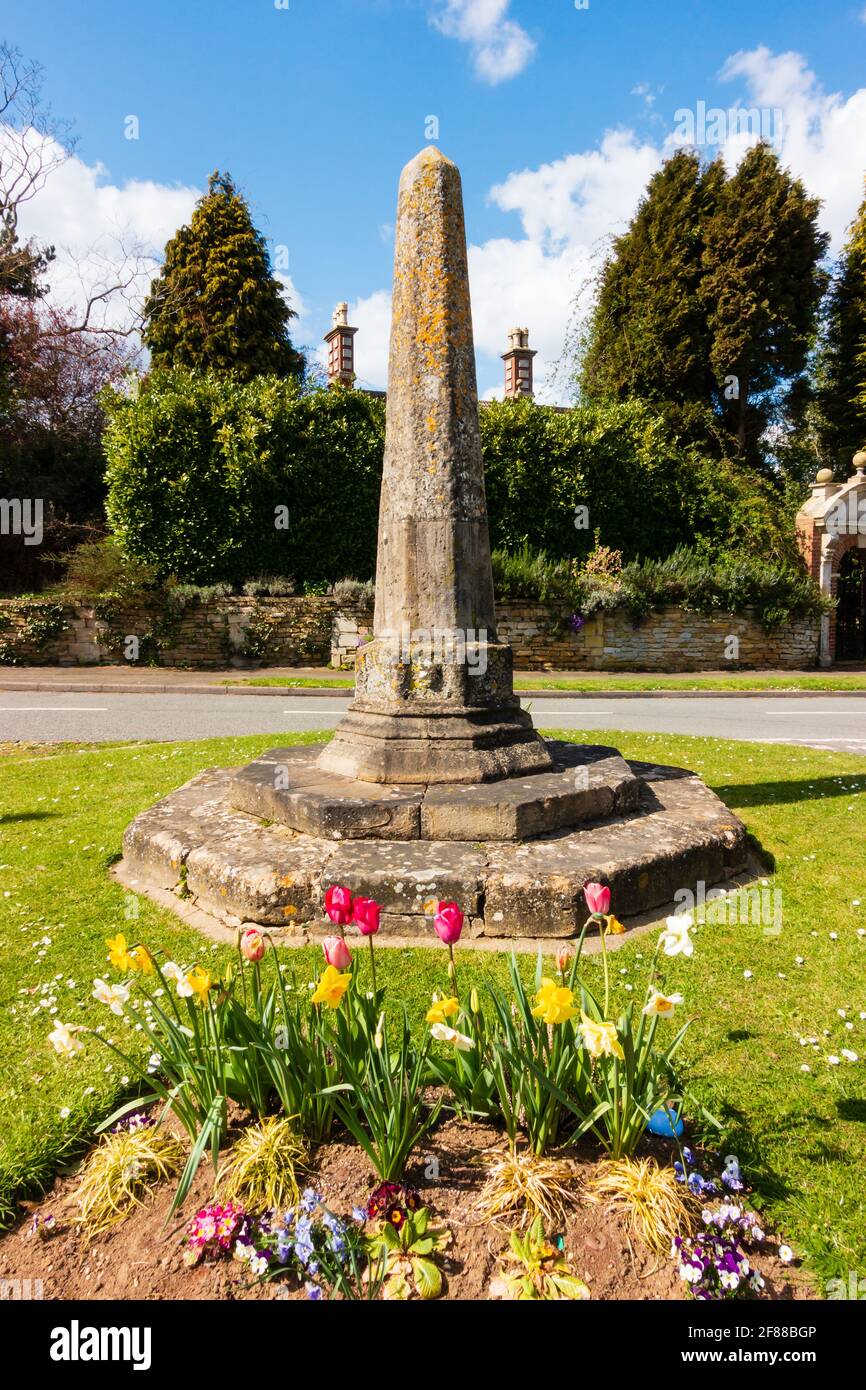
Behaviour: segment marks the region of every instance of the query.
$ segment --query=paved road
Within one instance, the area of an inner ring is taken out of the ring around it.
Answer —
[[[317,730],[335,726],[346,707],[349,697],[289,697],[181,695],[85,694],[0,691],[0,741],[48,741],[175,740],[257,733]],[[723,696],[709,698],[582,700],[578,697],[525,700],[540,728],[600,728],[704,735],[820,747],[866,756],[866,700],[854,697],[774,699],[770,696],[730,699]]]

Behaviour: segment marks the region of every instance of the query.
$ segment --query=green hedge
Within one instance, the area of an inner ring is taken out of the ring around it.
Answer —
[[[319,390],[304,395],[293,382],[264,377],[242,384],[230,378],[177,370],[152,373],[134,398],[111,393],[106,398],[107,511],[112,530],[128,553],[165,576],[199,584],[227,581],[238,585],[263,574],[291,576],[304,588],[353,576],[362,581],[374,575],[385,402],[353,389]],[[492,543],[511,552],[526,544],[568,562],[585,560],[598,536],[629,559],[662,557],[684,544],[711,548],[740,543],[779,562],[793,557],[793,539],[780,519],[779,500],[772,483],[680,442],[667,423],[644,402],[584,406],[563,412],[524,401],[492,403],[480,411]],[[288,508],[289,531],[275,528],[278,507]]]
[[[344,390],[301,393],[295,382],[260,376],[245,384],[227,377],[173,370],[151,374],[135,399],[112,393],[106,397],[107,514],[112,530],[129,553],[166,575],[199,585],[223,580],[237,585],[263,574],[300,576],[307,584],[319,584],[351,574],[366,579],[374,570],[384,424],[383,401],[360,392]],[[289,529],[278,529],[276,521],[283,518],[285,508]]]

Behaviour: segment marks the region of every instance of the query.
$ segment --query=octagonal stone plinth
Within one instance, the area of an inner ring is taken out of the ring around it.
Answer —
[[[637,780],[638,800],[635,809],[531,840],[328,839],[268,823],[233,806],[235,772],[207,771],[134,819],[124,835],[123,882],[172,889],[224,924],[255,922],[294,936],[325,933],[331,925],[323,917],[324,892],[334,882],[377,900],[383,906],[382,931],[386,936],[431,939],[431,914],[440,899],[457,900],[466,911],[471,935],[498,938],[556,938],[576,935],[585,923],[584,884],[592,879],[610,884],[617,913],[624,919],[670,902],[680,889],[716,884],[747,867],[746,831],[740,821],[696,776],[680,769],[631,764],[628,769]]]
[[[323,773],[316,748],[298,747],[271,750],[234,775],[229,795],[235,807],[263,819],[275,821],[305,833],[335,839],[502,841],[526,839],[637,809],[640,782],[615,749],[551,742],[544,747],[552,770],[468,787],[460,785],[398,786],[362,782]]]

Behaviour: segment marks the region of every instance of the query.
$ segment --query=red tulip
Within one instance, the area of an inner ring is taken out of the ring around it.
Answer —
[[[240,948],[243,955],[249,962],[258,962],[264,957],[266,947],[264,939],[256,928],[250,927],[243,932],[240,939]]]
[[[332,966],[341,971],[345,971],[351,964],[352,958],[351,953],[343,938],[336,936],[331,936],[324,938],[322,945],[324,956],[327,964]]]
[[[574,957],[574,949],[569,943],[563,943],[557,952],[556,959],[557,968],[560,974],[564,975],[568,969]]]
[[[381,906],[372,899],[357,897],[352,903],[352,920],[362,934],[369,937],[378,932],[380,927],[380,920]]]
[[[610,888],[596,882],[591,882],[584,886],[584,893],[589,910],[593,915],[602,916],[609,914],[611,899]]]
[[[336,925],[343,926],[352,921],[352,897],[349,890],[339,885],[332,885],[325,893],[325,909],[328,916]]]
[[[459,940],[464,924],[464,914],[455,902],[440,902],[434,920],[434,928],[441,941],[448,946],[452,946]]]

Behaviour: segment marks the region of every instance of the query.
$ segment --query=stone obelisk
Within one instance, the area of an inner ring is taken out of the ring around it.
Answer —
[[[318,761],[323,770],[362,781],[399,784],[471,783],[544,770],[552,765],[551,755],[513,693],[511,648],[497,639],[480,433],[461,180],[457,167],[431,146],[408,163],[401,176],[397,220],[384,463],[379,522],[374,637],[358,654],[354,701]]]

